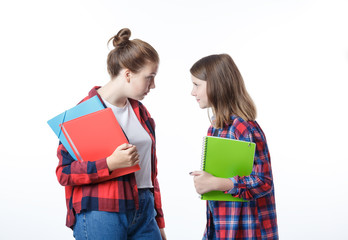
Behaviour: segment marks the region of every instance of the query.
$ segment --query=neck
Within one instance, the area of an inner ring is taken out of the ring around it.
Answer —
[[[101,97],[111,104],[118,107],[122,107],[125,106],[127,99],[127,98],[124,94],[122,83],[121,81],[118,81],[118,79],[112,79],[114,80],[110,80],[108,83],[97,90]]]

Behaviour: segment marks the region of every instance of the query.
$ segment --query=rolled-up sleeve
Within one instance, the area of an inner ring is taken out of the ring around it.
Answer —
[[[64,186],[71,186],[88,184],[96,182],[101,179],[110,175],[106,162],[106,158],[102,159],[92,162],[86,161],[88,162],[81,162],[74,160],[61,143],[60,143],[57,150],[57,154],[59,161],[56,171],[57,178],[60,184]]]
[[[253,170],[249,176],[237,176],[230,178],[234,184],[233,188],[224,192],[227,194],[232,194],[232,196],[240,198],[247,200],[252,200],[257,198],[262,197],[271,192],[273,187],[273,182],[271,169],[270,162],[270,157],[265,137],[260,129],[255,128],[251,128],[246,122],[237,122],[235,126],[230,130],[234,132],[229,135],[229,137],[244,141],[251,141],[256,144],[256,148],[254,160]]]

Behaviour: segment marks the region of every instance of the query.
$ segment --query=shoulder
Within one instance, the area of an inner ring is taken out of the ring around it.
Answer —
[[[252,121],[247,121],[240,117],[233,115],[230,117],[231,122],[230,124],[218,129],[214,127],[214,124],[211,125],[208,130],[208,136],[213,136],[211,135],[227,138],[235,139],[239,140],[250,141],[254,132],[254,125]]]
[[[232,123],[228,126],[229,130],[228,130],[231,134],[235,136],[236,139],[245,140],[252,138],[253,133],[255,129],[252,121],[247,121],[240,117],[236,116],[231,116]]]
[[[94,86],[89,92],[87,96],[81,100],[78,104],[79,104],[97,95],[99,98],[101,102],[103,102],[100,96],[97,91],[100,87],[101,86]]]

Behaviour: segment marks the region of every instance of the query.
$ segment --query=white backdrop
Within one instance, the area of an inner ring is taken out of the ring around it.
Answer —
[[[48,119],[73,106],[84,97],[93,86],[105,84],[109,79],[106,70],[107,40],[124,27],[130,28],[134,38],[145,40],[155,47],[160,54],[161,62],[155,88],[143,102],[156,120],[158,167],[168,239],[192,240],[201,238],[205,225],[205,203],[197,198],[189,172],[200,168],[201,140],[210,125],[205,111],[200,109],[192,96],[189,69],[195,61],[209,54],[228,53],[233,57],[245,80],[248,89],[258,108],[258,121],[266,134],[272,158],[280,239],[348,239],[347,226],[347,199],[348,193],[346,171],[348,167],[347,146],[347,121],[348,33],[348,2],[343,0],[247,1],[224,0],[218,1],[156,1],[152,0],[142,1],[67,1],[20,0],[16,1],[0,1],[0,61],[1,65],[0,76],[3,89],[0,95],[2,116],[1,120],[0,239],[73,239],[71,230],[65,227],[65,213],[64,188],[58,184],[55,176],[57,139],[46,123]]]

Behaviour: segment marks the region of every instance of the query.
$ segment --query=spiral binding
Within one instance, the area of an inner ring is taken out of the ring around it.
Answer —
[[[207,138],[205,137],[203,137],[202,147],[201,160],[201,170],[204,171],[205,169],[205,155],[207,148]]]

